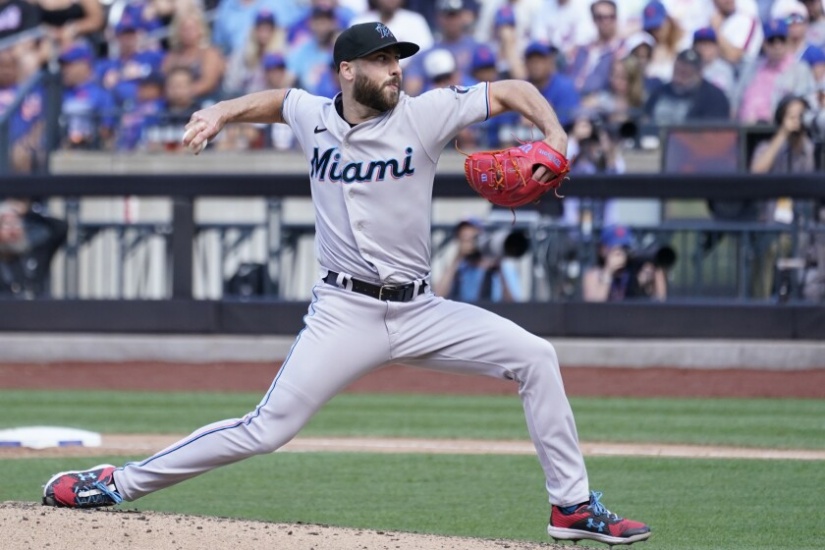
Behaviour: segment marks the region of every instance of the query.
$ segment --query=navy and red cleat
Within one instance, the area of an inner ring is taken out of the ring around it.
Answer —
[[[87,470],[61,472],[50,478],[44,487],[42,503],[45,505],[59,507],[88,508],[116,505],[123,500],[117,491],[113,481],[114,465],[102,464]]]
[[[650,528],[641,522],[625,519],[611,512],[600,502],[601,492],[591,491],[589,503],[580,505],[573,513],[566,514],[558,506],[552,506],[550,521],[547,529],[550,536],[556,540],[569,540],[576,541],[585,539],[598,541],[611,545],[625,545],[648,539],[651,535]]]

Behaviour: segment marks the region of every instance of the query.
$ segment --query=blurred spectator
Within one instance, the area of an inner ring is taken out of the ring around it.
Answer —
[[[559,73],[557,64],[559,51],[555,46],[538,42],[534,42],[526,48],[524,54],[527,73],[527,80],[537,88],[553,107],[562,125],[566,125],[570,123],[580,103],[580,97],[571,79],[566,75]]]
[[[499,72],[497,62],[496,54],[490,46],[483,44],[478,44],[474,50],[470,66],[470,76],[475,82],[492,82],[499,79]]]
[[[311,0],[308,6],[304,7],[296,22],[289,27],[287,35],[287,41],[290,48],[296,48],[303,44],[306,40],[311,38],[312,34],[310,23],[312,16],[312,12],[315,7],[319,7],[323,8],[330,7],[334,9],[336,18],[338,22],[338,28],[345,29],[349,27],[357,12],[349,7],[341,5],[341,3],[334,0]]]
[[[66,239],[67,225],[61,220],[45,216],[33,211],[25,201],[7,199],[0,203],[0,296],[19,298],[45,297],[49,295],[49,275],[53,256]]]
[[[104,13],[100,0],[32,0],[42,8],[42,22],[50,26],[55,37],[58,41],[59,47],[66,48],[80,38],[90,39],[94,34],[103,30],[105,23]]]
[[[812,44],[825,49],[825,0],[803,0],[803,3],[808,11],[808,22],[809,20],[807,40]]]
[[[700,28],[707,27],[715,10],[712,0],[662,0],[667,8],[668,15],[673,19],[678,22],[685,33],[688,42],[693,33]],[[745,0],[737,0],[737,6],[745,5]],[[689,47],[690,43],[685,43],[679,50]],[[771,3],[774,0],[766,0]]]
[[[517,272],[514,265],[504,256],[485,249],[479,240],[490,236],[485,235],[481,223],[475,220],[466,220],[459,223],[453,231],[458,247],[455,255],[435,287],[435,293],[446,298],[467,302],[476,302],[486,300],[497,302],[511,302],[520,300],[520,290]]]
[[[537,42],[534,42],[527,47],[524,54],[526,60],[527,80],[537,88],[553,107],[562,125],[569,125],[580,104],[580,97],[569,77],[558,72],[557,67],[558,50],[553,46]],[[541,132],[526,119],[516,113],[505,113],[490,119],[490,131],[497,137],[498,143],[494,146],[501,147],[513,145],[520,141],[529,141],[541,138]]]
[[[141,79],[152,73],[160,70],[163,60],[163,53],[155,50],[141,51],[138,22],[129,15],[125,15],[115,27],[116,47],[116,58],[100,61],[96,67],[96,73],[99,81],[113,96],[119,107],[129,109],[136,98],[138,83]]]
[[[814,152],[814,145],[806,131],[803,120],[809,105],[803,97],[790,95],[782,98],[775,111],[774,120],[777,129],[772,137],[758,144],[751,158],[750,173],[791,174],[811,173],[815,171]],[[791,240],[789,234],[783,234],[777,239],[769,236],[758,236],[754,238],[753,291],[755,297],[766,298],[772,294],[774,269],[777,257],[786,255],[791,252]],[[812,216],[813,205],[780,197],[779,199],[761,204],[760,220],[788,224],[798,220],[800,215],[810,220]]]
[[[286,38],[284,29],[277,22],[272,12],[264,10],[256,14],[255,23],[243,48],[234,51],[228,61],[226,73],[223,83],[224,94],[233,97],[263,90],[266,86],[264,71],[262,62],[266,54],[277,52],[282,53],[286,46]]]
[[[267,87],[273,89],[282,89],[291,87],[294,77],[286,70],[286,62],[283,56],[279,54],[267,54],[264,58],[263,63]],[[287,124],[281,123],[271,124],[270,140],[272,147],[278,150],[288,150],[293,148],[296,144],[294,134],[292,130]],[[337,84],[337,73],[333,77]],[[328,73],[333,73],[331,65]]]
[[[280,26],[287,28],[292,25],[298,15],[298,10],[296,0],[221,0],[215,12],[213,28],[213,43],[224,55],[229,56],[235,51],[243,48],[255,19],[257,13],[263,10],[271,11]]]
[[[0,0],[0,40],[7,38],[15,34],[37,27],[41,22],[41,13],[39,9],[29,1],[23,0]]]
[[[498,2],[500,6],[495,13],[493,25],[494,29],[493,40],[499,44],[499,54],[505,70],[509,77],[520,79],[526,78],[523,53],[530,41],[530,32],[534,21],[540,16],[541,4],[536,0],[509,0],[502,2]]]
[[[372,0],[371,5],[374,8],[357,16],[351,21],[352,25],[366,22],[379,21],[388,27],[399,41],[408,41],[417,44],[423,52],[433,47],[434,39],[427,20],[420,14],[403,8],[404,0]],[[412,58],[408,58],[401,61],[402,67],[406,66]]]
[[[596,92],[582,98],[581,105],[591,111],[603,114],[609,123],[616,124],[631,121],[637,121],[641,116],[647,96],[645,88],[645,78],[641,64],[635,56],[628,56],[623,59],[614,59],[611,70],[608,90]]]
[[[733,101],[736,88],[736,79],[732,65],[721,57],[715,31],[709,26],[696,30],[693,36],[693,47],[701,58],[703,67],[702,72],[703,78],[723,91],[729,100]]]
[[[748,123],[766,122],[772,120],[780,99],[789,94],[812,97],[815,92],[815,83],[809,66],[804,62],[797,59],[793,53],[788,50],[787,37],[788,29],[785,21],[780,19],[767,22],[764,26],[764,55],[757,63],[753,71],[742,74],[740,78],[741,94],[741,101],[738,111],[738,117],[741,122]]]
[[[804,4],[795,0],[777,0],[773,6],[771,12],[773,20],[783,20],[787,26],[787,39],[788,51],[799,60],[809,45],[807,38],[808,24],[808,11]]]
[[[804,53],[802,57],[802,61],[806,62],[811,69],[815,81],[818,87],[825,83],[825,50],[822,49],[815,46],[809,46]]]
[[[27,173],[32,171],[40,160],[39,154],[43,149],[41,141],[43,130],[43,89],[37,86],[27,94],[18,108],[11,116],[8,128],[10,149],[9,153],[12,172]],[[13,49],[2,49],[0,53],[0,117],[4,116],[17,98],[22,83],[19,59],[15,55]]]
[[[141,147],[149,152],[168,151],[175,151],[180,149],[180,141],[184,132],[184,128],[194,112],[200,109],[201,105],[195,95],[195,82],[194,75],[188,67],[176,67],[169,72],[163,85],[162,103],[164,107],[157,117],[148,124],[144,126]]]
[[[430,50],[423,55],[423,63],[424,75],[426,79],[424,91],[452,86],[462,85],[461,74],[458,69],[456,61],[451,52],[445,49],[436,48]]]
[[[645,111],[651,122],[659,126],[666,125],[675,125],[698,121],[715,121],[730,120],[730,104],[723,91],[703,78],[702,73],[702,61],[696,50],[690,49],[682,52],[676,57],[672,80],[654,92],[648,99]]]
[[[286,56],[287,66],[290,72],[297,77],[297,86],[311,93],[317,94],[329,70],[333,60],[332,51],[335,38],[340,30],[334,9],[330,8],[314,7],[310,24],[313,34],[311,39],[306,41],[299,47],[290,51]]]
[[[138,28],[148,33],[169,25],[177,9],[188,9],[191,5],[196,9],[203,9],[203,3],[199,0],[128,0],[119,15],[115,24],[125,19],[134,21]],[[113,7],[109,17],[115,16]]]
[[[658,0],[653,0],[645,6],[643,13],[643,30],[653,36],[655,42],[650,61],[646,68],[647,75],[668,82],[672,76],[673,66],[677,53],[690,46],[690,38],[684,31],[678,22],[668,14],[664,4]]]
[[[157,123],[165,109],[165,102],[163,101],[164,77],[159,71],[154,71],[141,77],[136,83],[136,90],[133,98],[122,111],[118,128],[116,147],[118,151],[134,151],[141,142],[145,131]]]
[[[555,44],[560,48],[562,59],[570,59],[576,47],[584,46],[596,39],[596,29],[589,8],[590,0],[544,0],[540,12],[533,23],[531,34],[534,40]]]
[[[170,40],[171,49],[167,54],[163,62],[163,71],[166,75],[174,68],[183,66],[189,68],[195,76],[194,89],[195,95],[200,98],[216,98],[220,92],[221,82],[225,69],[225,61],[220,51],[210,43],[210,31],[202,11],[194,9],[177,12],[172,21]]]
[[[462,82],[466,82],[469,77],[472,57],[477,45],[470,33],[473,24],[474,16],[469,4],[469,0],[438,0],[436,4],[437,10],[436,24],[437,32],[437,38],[430,50],[424,51],[417,55],[413,56],[404,71],[404,90],[410,95],[418,95],[424,88],[424,72],[423,61],[429,51],[439,49],[448,51],[453,57]]]
[[[568,74],[574,79],[574,83],[579,92],[583,95],[608,88],[610,68],[623,42],[617,31],[617,10],[616,3],[611,0],[596,0],[590,7],[592,17],[595,23],[597,31],[597,39],[584,46],[577,48],[571,61],[568,65]]]
[[[95,80],[92,66],[93,60],[93,52],[87,44],[80,42],[67,49],[60,55],[61,77],[64,88],[62,101],[61,118],[63,133],[62,146],[69,148],[110,148],[115,122],[116,106],[112,95]]]
[[[743,65],[755,60],[759,54],[763,39],[762,29],[758,18],[755,13],[751,14],[741,9],[736,0],[713,0],[716,9],[710,20],[710,25],[716,33],[722,58],[731,63],[737,71]]]
[[[633,253],[634,239],[629,229],[619,225],[610,225],[603,228],[601,234],[596,265],[587,269],[584,273],[582,283],[583,299],[588,302],[613,302],[631,299],[648,299],[663,301],[667,296],[667,278],[663,267],[648,259],[641,260],[635,259]]]
[[[648,97],[664,83],[660,78],[649,76],[647,68],[650,63],[652,57],[653,49],[656,43],[654,38],[648,33],[644,31],[640,31],[629,36],[624,42],[622,50],[623,54],[622,57],[631,57],[637,61],[644,80],[644,85],[645,97]]]

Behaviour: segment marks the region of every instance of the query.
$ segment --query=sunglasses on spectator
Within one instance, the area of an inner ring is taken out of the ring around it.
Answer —
[[[604,21],[615,20],[616,18],[616,13],[608,14],[601,13],[597,13],[593,15],[593,19],[596,21]]]
[[[773,36],[775,37],[768,38],[765,42],[768,44],[784,43],[786,42],[786,38],[779,36]]]
[[[786,23],[788,24],[799,23],[803,23],[807,22],[807,17],[804,16],[800,14],[790,14],[786,19]]]

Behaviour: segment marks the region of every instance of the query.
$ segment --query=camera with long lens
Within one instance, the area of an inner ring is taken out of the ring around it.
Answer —
[[[669,270],[677,262],[677,254],[675,250],[668,245],[655,244],[639,249],[630,251],[628,257],[628,262],[632,265],[640,266],[649,263],[664,270]]]
[[[476,250],[466,257],[471,261],[478,261],[484,258],[492,259],[497,261],[506,258],[520,258],[530,249],[530,240],[525,231],[518,229],[515,230],[503,229],[496,230],[482,233],[478,236]]]
[[[590,138],[595,140],[599,139],[600,134],[604,132],[612,141],[623,140],[636,139],[639,132],[639,128],[635,121],[629,119],[621,122],[613,122],[601,116],[597,116],[590,120],[592,131]]]

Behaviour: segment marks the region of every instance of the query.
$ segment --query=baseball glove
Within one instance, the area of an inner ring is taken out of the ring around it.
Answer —
[[[569,171],[569,163],[565,156],[542,141],[535,141],[507,149],[495,151],[482,151],[470,154],[465,160],[465,175],[470,186],[482,196],[493,204],[507,208],[516,208],[538,200],[541,196],[551,190],[555,191],[559,188]],[[551,179],[544,183],[534,180],[532,175],[539,165],[546,167],[553,175]]]

